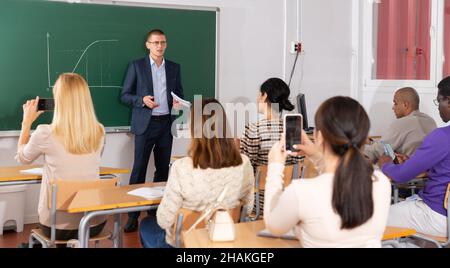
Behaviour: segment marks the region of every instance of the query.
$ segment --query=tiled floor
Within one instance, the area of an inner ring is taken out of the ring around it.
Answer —
[[[14,230],[5,231],[1,237],[0,235],[0,248],[17,248],[19,244],[24,243],[28,243],[29,236],[31,229],[36,228],[38,224],[25,224],[23,232],[17,234]],[[139,235],[138,231],[131,233],[124,233],[123,240],[123,244],[124,248],[141,248],[141,244],[139,239]],[[112,248],[112,241],[108,240],[100,241],[100,248]],[[113,230],[113,223],[112,218],[109,218],[106,226],[106,230],[111,231]],[[127,215],[122,215],[122,226],[126,223],[127,219]],[[90,243],[90,247],[94,247],[94,243]],[[147,215],[141,215],[141,219]]]

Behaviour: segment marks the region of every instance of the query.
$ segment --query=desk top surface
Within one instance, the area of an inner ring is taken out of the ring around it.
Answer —
[[[207,231],[205,228],[194,230],[188,234],[183,233],[184,245],[188,248],[288,248],[299,247],[300,245],[298,240],[290,240],[277,238],[263,237],[257,236],[257,233],[265,228],[263,220],[248,222],[236,224],[236,240],[229,242],[213,242],[209,239]]]
[[[22,170],[43,167],[38,165],[22,165],[24,166],[6,167],[0,167],[0,182],[18,181],[35,180],[39,180],[43,177],[41,175],[27,174],[23,174],[19,172]],[[129,169],[116,168],[106,167],[100,167],[100,175],[113,174],[124,174],[131,173]]]
[[[160,204],[161,198],[157,199],[148,200],[144,198],[127,194],[130,191],[141,187],[164,186],[166,182],[154,183],[149,182],[149,183],[138,184],[107,188],[99,189],[91,189],[78,191],[68,208],[68,212],[72,213],[94,211],[131,207],[151,205],[155,205]]]
[[[414,229],[403,228],[397,227],[387,226],[384,232],[384,234],[382,240],[387,240],[396,239],[398,238],[410,236],[416,234],[416,230]]]
[[[207,231],[205,228],[193,230],[191,233],[187,234],[183,233],[184,245],[188,248],[291,248],[300,246],[299,241],[293,240],[257,236],[258,232],[265,228],[264,222],[261,220],[257,221],[241,223],[236,224],[236,237],[235,241],[227,242],[213,242],[209,239]],[[414,235],[417,232],[413,229],[410,229],[387,226],[385,230],[382,240],[387,240]]]

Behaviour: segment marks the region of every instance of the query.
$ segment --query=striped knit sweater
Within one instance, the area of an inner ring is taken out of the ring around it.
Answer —
[[[280,119],[266,119],[246,125],[243,135],[240,142],[240,152],[248,156],[255,171],[257,166],[262,165],[268,165],[268,154],[274,143],[280,140],[283,132],[283,121]],[[301,157],[291,157],[289,156],[286,161],[286,165],[295,164],[300,161]]]

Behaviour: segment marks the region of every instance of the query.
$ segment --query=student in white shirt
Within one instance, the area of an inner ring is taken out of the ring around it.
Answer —
[[[294,228],[295,233],[303,247],[381,247],[381,241],[386,224],[390,203],[391,188],[388,178],[379,171],[374,172],[372,166],[361,153],[361,149],[367,138],[370,127],[370,121],[363,107],[356,101],[347,97],[334,97],[324,102],[317,112],[315,119],[316,130],[315,135],[315,143],[312,143],[303,131],[302,144],[295,146],[314,162],[319,163],[318,167],[322,174],[313,179],[294,180],[290,185],[283,190],[283,174],[284,162],[287,155],[284,149],[284,138],[273,146],[269,154],[269,164],[265,190],[264,218],[266,226],[271,233],[278,235],[283,234]]]

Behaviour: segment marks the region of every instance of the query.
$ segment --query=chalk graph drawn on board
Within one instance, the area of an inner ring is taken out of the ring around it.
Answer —
[[[91,47],[98,44],[108,42],[118,42],[120,41],[115,39],[111,39],[109,40],[96,40],[90,43],[86,48],[82,50],[82,53],[71,72],[75,72],[79,66],[80,63],[83,58]],[[47,40],[47,62],[48,82],[48,86],[47,90],[50,90],[50,88],[53,88],[50,81],[51,81],[50,60],[50,33],[47,32],[46,36]],[[100,85],[89,85],[90,88],[122,88],[122,86],[108,85],[103,85],[103,81],[102,79]],[[88,77],[89,76],[87,64],[87,56],[86,58],[86,77]],[[101,73],[100,77],[103,77],[103,70],[101,67]]]

